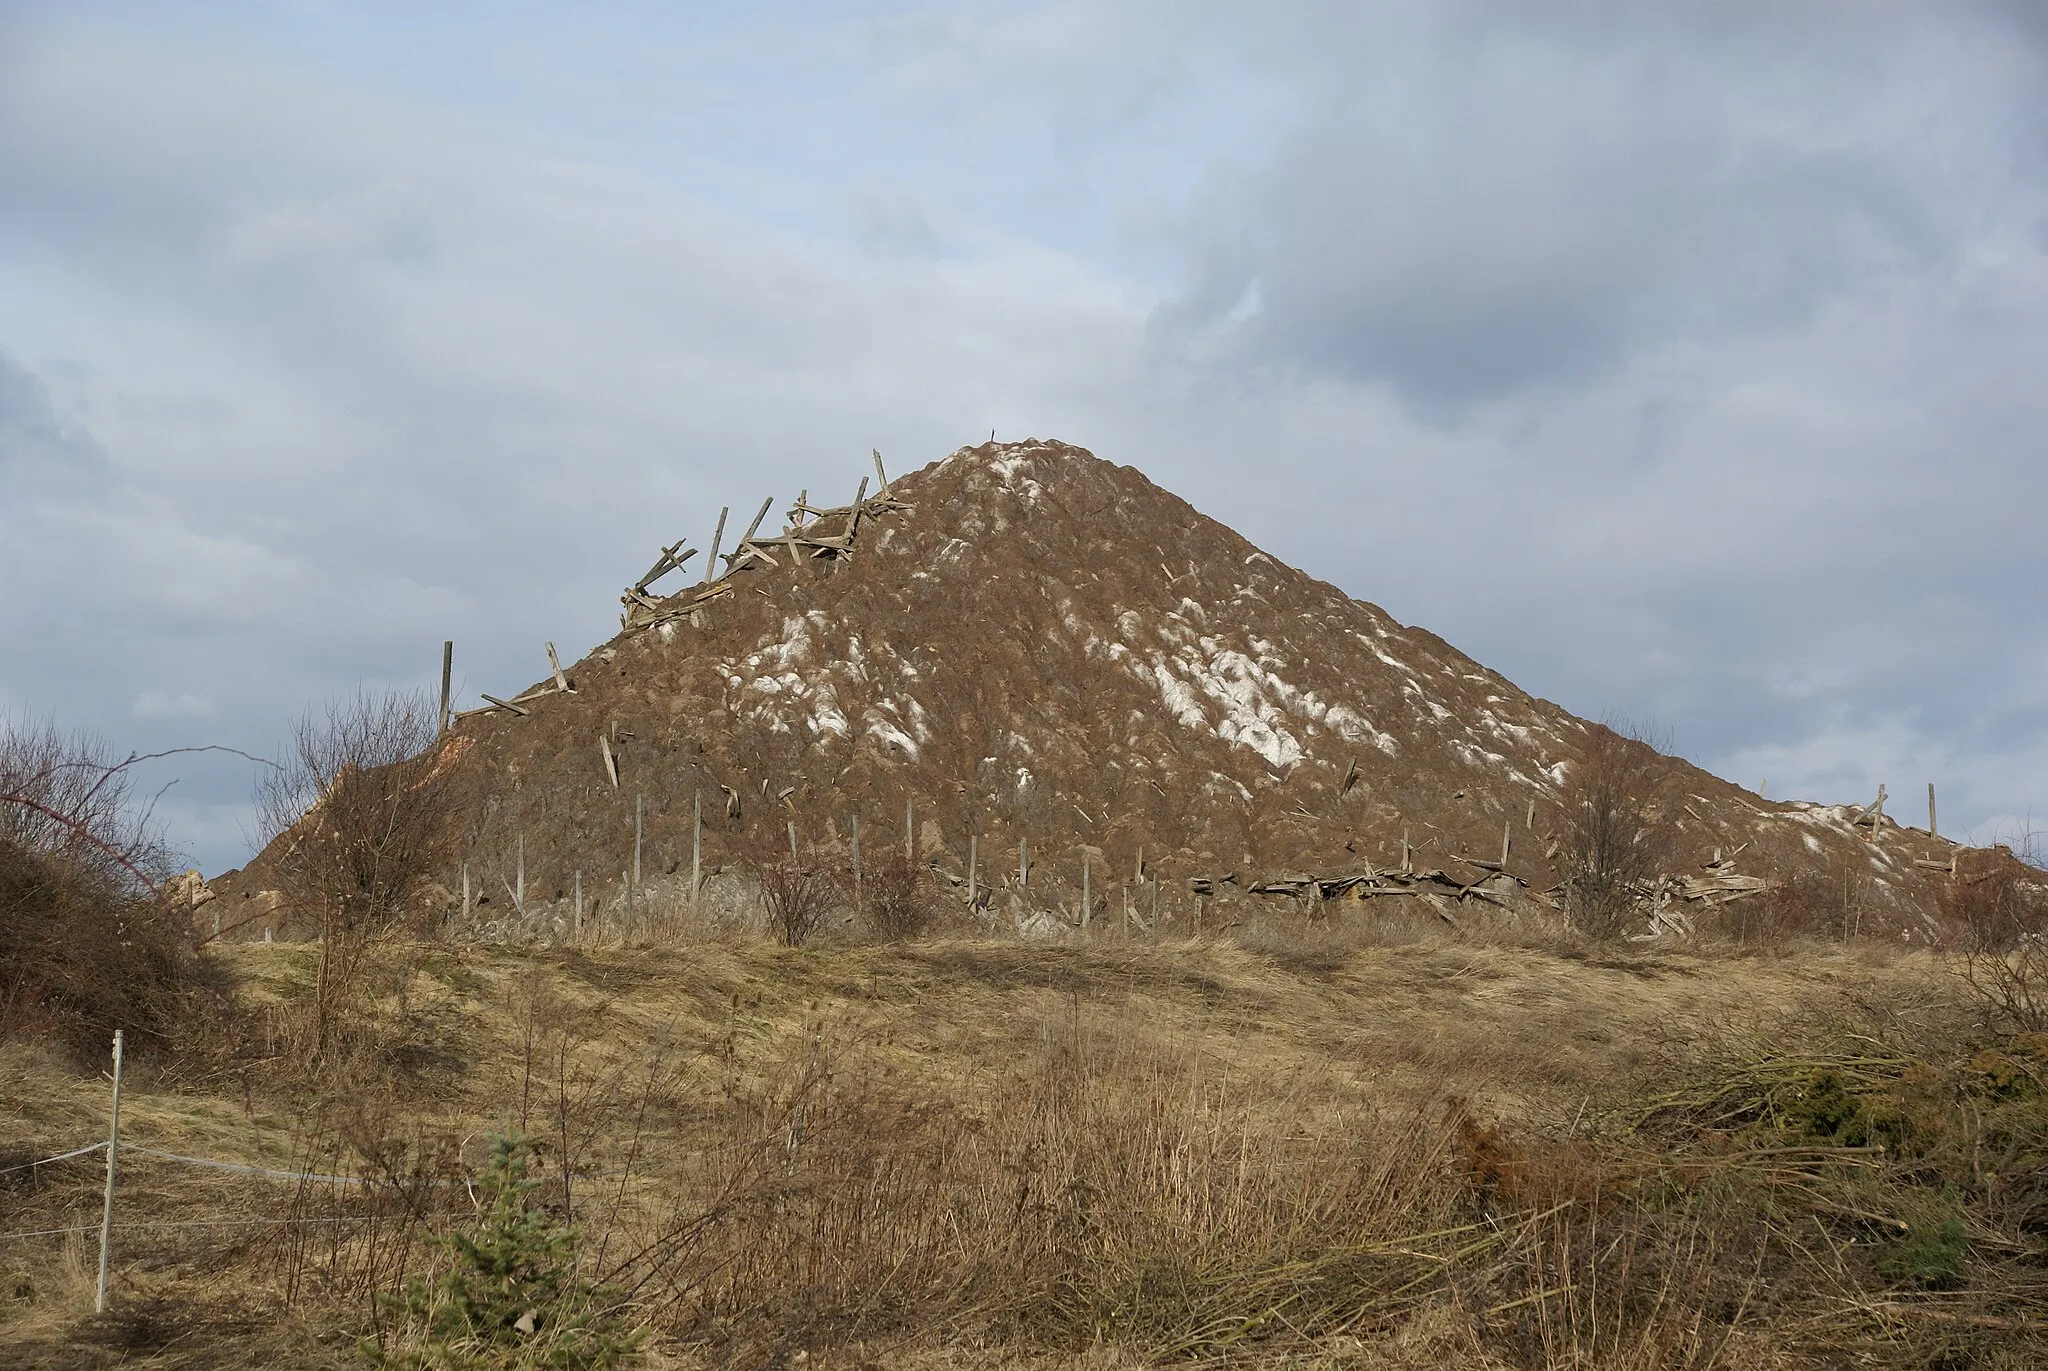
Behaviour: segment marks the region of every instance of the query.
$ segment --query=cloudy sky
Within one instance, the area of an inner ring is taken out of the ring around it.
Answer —
[[[903,470],[985,437],[1062,436],[1148,473],[1265,546],[1582,714],[1655,720],[1689,758],[1776,796],[1863,801],[1885,780],[1908,814],[1937,780],[1945,829],[1999,837],[2048,804],[2048,11],[2035,3],[1264,3],[644,5],[0,2],[0,711],[99,731],[120,751],[212,743],[271,753],[294,714],[359,686],[428,685],[452,636],[462,699],[539,677],[544,639],[577,656],[614,630],[616,589],[675,537],[706,541],[718,507],[855,484],[872,446]],[[161,766],[171,835],[209,872],[243,859],[250,766],[217,754]]]

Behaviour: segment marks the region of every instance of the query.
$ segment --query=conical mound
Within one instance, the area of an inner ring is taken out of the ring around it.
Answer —
[[[638,809],[643,888],[686,882],[697,843],[704,872],[787,850],[845,852],[857,818],[870,850],[902,850],[908,812],[919,859],[998,898],[1077,922],[1085,863],[1095,918],[1151,909],[1154,878],[1168,918],[1204,897],[1282,893],[1378,895],[1405,889],[1511,905],[1556,887],[1564,789],[1595,734],[1586,722],[1523,691],[1435,637],[1282,563],[1142,476],[1062,442],[1036,440],[965,448],[840,511],[795,510],[782,532],[743,538],[716,581],[665,597],[645,583],[628,592],[626,630],[566,672],[573,693],[538,685],[518,705],[461,719],[462,766],[482,769],[469,863],[500,909],[519,852],[534,899],[566,899],[579,874],[591,896],[616,901],[631,866]],[[1845,872],[1906,926],[1931,916],[1946,843],[1856,811],[1770,803],[1672,757],[1648,767],[1672,908],[1712,904],[1763,884]]]

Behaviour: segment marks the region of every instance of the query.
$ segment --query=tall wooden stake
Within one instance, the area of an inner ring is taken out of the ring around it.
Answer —
[[[124,1031],[116,1029],[113,1039],[113,1068],[111,1117],[107,1153],[100,1248],[94,1312],[100,1314],[106,1313],[110,1265],[111,1231],[115,1193],[123,1067]]]
[[[634,841],[631,876],[632,898],[637,906],[637,894],[642,878],[643,794],[636,792]]]
[[[1935,786],[1930,780],[1927,787],[1928,813],[1928,830],[1931,837],[1938,837]]]
[[[1081,921],[1081,926],[1084,931],[1089,927],[1092,908],[1092,891],[1090,854],[1084,846],[1083,851],[1083,879]]]
[[[1019,836],[1019,882],[1020,888],[1028,889],[1029,858],[1028,849],[1028,836]]]
[[[717,522],[711,546],[703,584],[707,586],[713,583],[717,577],[716,569],[723,529],[729,512],[729,507],[722,507]]]
[[[449,725],[450,715],[452,671],[452,657],[453,641],[445,639],[442,664],[441,681],[439,731],[445,732]]]
[[[772,506],[773,495],[765,499],[732,553],[728,555],[728,563],[736,563],[745,552]]]
[[[462,920],[466,926],[470,917],[472,905],[472,890],[469,866],[466,861],[462,864],[461,873],[462,899]]]
[[[1503,832],[1499,862],[1504,870],[1509,860],[1511,842],[1511,825],[1504,822]]]
[[[525,917],[524,897],[525,873],[523,851],[523,833],[518,837],[515,882],[515,908],[521,917]]]
[[[693,794],[693,822],[691,866],[691,896],[693,904],[698,901],[701,884],[701,789]]]

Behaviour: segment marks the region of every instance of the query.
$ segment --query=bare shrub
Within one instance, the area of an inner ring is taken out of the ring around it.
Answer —
[[[825,870],[787,857],[779,860],[758,860],[748,863],[749,873],[757,883],[770,930],[785,945],[794,947],[806,943],[822,926],[833,903],[834,885]]]
[[[114,763],[96,740],[0,718],[0,1038],[35,1033],[53,1035],[81,1060],[100,1057],[114,1028],[126,1028],[141,1046],[165,1039],[205,972],[188,927],[160,891],[172,870],[171,857],[132,795],[132,759]]]
[[[1660,752],[1644,729],[1624,723],[1617,726],[1591,724],[1575,765],[1569,769],[1561,791],[1560,868],[1564,886],[1566,917],[1588,937],[1607,940],[1621,935],[1641,901],[1644,890],[1661,869],[1664,853],[1654,805]]]
[[[334,1006],[351,995],[364,952],[375,939],[398,930],[431,931],[413,904],[453,853],[460,793],[455,746],[441,743],[437,707],[423,695],[362,693],[297,721],[284,760],[258,789],[259,820],[269,840],[265,856],[294,911],[315,921],[322,942],[315,1006],[314,1054],[321,1053]]]
[[[869,928],[880,938],[895,941],[917,937],[928,930],[934,918],[934,903],[925,880],[925,871],[903,852],[893,852],[881,862],[868,866],[863,875],[864,915]]]
[[[2048,873],[2041,870],[2042,849],[2031,833],[2023,837],[2018,850],[2001,845],[1961,863],[1953,879],[1944,883],[1940,898],[1947,935],[1958,956],[1957,969],[1991,1027],[2004,1031],[2040,1031],[2048,1028]]]
[[[1728,901],[1713,910],[1705,928],[1748,952],[1778,951],[1796,940],[1824,936],[1840,926],[1841,895],[1829,876],[1808,870],[1772,880],[1769,888],[1758,894]]]

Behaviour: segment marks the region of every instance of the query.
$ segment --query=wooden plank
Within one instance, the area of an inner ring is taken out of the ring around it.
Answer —
[[[619,789],[619,776],[615,757],[608,736],[601,733],[600,738],[601,754],[606,773],[614,789]]]
[[[550,641],[545,644],[547,654],[554,678],[556,689],[564,693],[574,693],[559,662],[554,644]]]
[[[652,583],[671,571],[679,568],[688,556],[694,555],[694,549],[678,558],[677,553],[686,540],[680,540],[664,549],[649,570],[630,587],[634,591],[643,591]]]
[[[862,476],[849,516],[849,524],[845,536],[846,544],[850,546],[857,532],[860,516],[865,505],[868,477]]]
[[[729,507],[722,507],[715,529],[703,584],[710,585],[715,577],[720,545],[724,526],[729,512]]]
[[[878,449],[872,449],[872,455],[878,483],[877,490],[878,496],[886,492],[888,487],[888,479],[884,471],[882,459]]]
[[[494,706],[508,710],[520,716],[529,716],[530,712],[519,704],[512,701],[501,700],[486,693],[479,692],[480,696]]]
[[[735,552],[728,557],[728,570],[737,569],[736,561],[747,549],[772,505],[773,499],[772,495],[765,499],[739,541]]]

